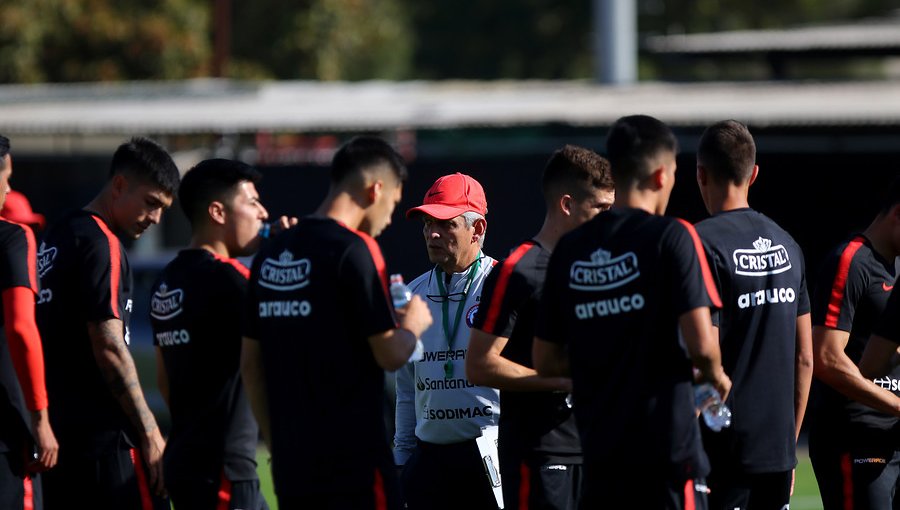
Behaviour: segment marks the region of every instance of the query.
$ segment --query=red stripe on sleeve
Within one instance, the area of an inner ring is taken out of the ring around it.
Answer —
[[[678,217],[678,221],[683,224],[692,238],[700,266],[702,275],[706,289],[713,305],[719,308],[723,307],[721,299],[715,285],[702,243],[699,236],[693,226],[688,222]]]
[[[373,492],[375,503],[375,510],[387,510],[387,500],[383,477],[380,471],[376,468],[374,473]]]
[[[858,250],[864,243],[864,237],[858,236],[849,242],[841,254],[832,287],[831,295],[826,314],[824,325],[831,328],[837,328],[841,309],[841,304],[843,300],[846,288],[846,285],[852,260]]]
[[[388,288],[388,280],[385,260],[384,259],[380,247],[375,239],[363,232],[352,229],[348,229],[352,232],[359,236],[366,244],[371,255],[377,271],[379,275],[384,293],[388,301],[391,301]]]
[[[121,319],[118,300],[121,266],[121,250],[118,238],[112,233],[104,221],[96,216],[91,216],[107,238],[109,249],[110,263],[111,267],[110,272],[110,284],[111,300],[110,307],[115,318]]]
[[[45,372],[41,340],[35,320],[35,310],[34,291],[25,287],[13,287],[2,290],[4,327],[11,359],[17,374],[26,405],[30,411],[34,411],[46,408],[48,403],[45,381]]]
[[[508,258],[502,262],[499,276],[490,301],[484,325],[484,331],[492,333],[495,327],[502,306],[502,302],[505,295],[509,280],[515,268],[515,266],[528,251],[534,246],[533,242],[529,241],[522,244],[512,252]]]
[[[23,482],[24,495],[23,500],[23,510],[35,510],[34,497],[33,482],[30,475],[26,475]]]
[[[228,480],[223,469],[219,489],[217,495],[218,499],[217,510],[229,510],[232,497],[232,482]]]
[[[245,266],[241,262],[234,258],[228,258],[216,253],[211,252],[214,258],[219,261],[230,265],[234,267],[245,279],[249,279],[250,274],[250,270]]]
[[[140,455],[133,447],[129,452],[134,468],[140,494],[142,510],[153,510],[153,502],[150,493],[149,485],[142,461]]]

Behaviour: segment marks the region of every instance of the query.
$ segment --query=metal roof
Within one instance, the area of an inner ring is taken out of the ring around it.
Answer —
[[[655,54],[712,54],[770,52],[809,52],[900,53],[900,16],[868,19],[846,24],[799,27],[780,30],[746,30],[693,34],[648,36],[643,40],[642,49]]]
[[[641,113],[651,114],[675,126],[702,126],[724,118],[733,118],[759,126],[803,126],[900,125],[900,83],[893,81],[830,83],[759,82],[749,83],[642,83],[629,86],[604,86],[582,81],[468,82],[237,82],[225,80],[196,80],[187,82],[0,86],[0,131],[8,135],[105,135],[219,133],[357,131],[401,129],[532,126],[558,123],[579,126],[606,126],[622,115]]]

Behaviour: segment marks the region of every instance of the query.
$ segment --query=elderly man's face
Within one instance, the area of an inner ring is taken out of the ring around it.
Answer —
[[[474,238],[475,231],[474,227],[467,227],[465,219],[461,216],[446,220],[440,220],[427,215],[423,215],[424,225],[423,229],[429,260],[448,272],[458,272],[465,268],[477,254],[479,250],[478,242]]]

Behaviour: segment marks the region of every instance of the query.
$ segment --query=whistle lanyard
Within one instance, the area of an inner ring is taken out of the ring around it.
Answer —
[[[468,272],[461,301],[460,301],[456,311],[455,319],[451,328],[449,321],[449,307],[450,299],[443,282],[443,275],[437,274],[437,281],[440,294],[443,298],[442,307],[442,329],[447,342],[449,351],[453,351],[453,345],[466,304],[468,294],[475,275],[479,271],[481,255],[480,254]],[[453,376],[454,368],[452,360],[448,359],[444,365],[445,379],[451,379]]]

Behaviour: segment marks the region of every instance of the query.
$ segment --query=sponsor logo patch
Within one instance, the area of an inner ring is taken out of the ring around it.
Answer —
[[[277,291],[287,291],[302,288],[308,285],[311,269],[311,262],[307,259],[293,260],[294,256],[290,251],[286,250],[279,255],[278,259],[266,258],[260,267],[259,285]]]
[[[778,274],[787,271],[792,267],[787,250],[782,245],[772,246],[772,240],[759,237],[753,244],[753,249],[739,249],[734,251],[733,258],[735,265],[735,274],[749,276],[762,276]]]
[[[42,242],[39,247],[37,254],[37,269],[39,277],[43,277],[53,267],[53,263],[57,254],[57,249],[54,247],[47,247],[44,241]]]
[[[150,316],[158,320],[169,320],[179,315],[182,311],[184,292],[180,289],[169,290],[165,283],[161,283],[160,287],[153,295],[151,299],[151,309]]]
[[[474,319],[476,314],[479,308],[479,304],[475,303],[466,313],[466,323],[469,328],[472,328],[474,324]]]
[[[578,290],[606,290],[616,288],[631,282],[640,276],[637,257],[632,251],[612,258],[612,253],[601,248],[590,254],[590,261],[575,261],[570,268],[570,278],[569,287]]]

